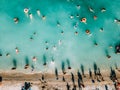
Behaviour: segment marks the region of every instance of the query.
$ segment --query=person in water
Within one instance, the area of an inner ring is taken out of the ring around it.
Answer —
[[[103,8],[102,7],[101,12],[105,12],[106,10],[107,9]]]
[[[41,14],[39,9],[37,9],[37,15],[40,16]]]
[[[72,15],[70,15],[70,19],[73,19],[75,17]]]
[[[100,28],[100,32],[103,32],[104,29],[102,28]]]
[[[85,32],[87,33],[85,34],[90,34],[90,30],[87,29]]]
[[[45,14],[44,16],[43,14],[42,19],[45,20],[46,18]]]
[[[32,59],[34,61],[36,61],[37,59],[34,55]]]
[[[93,18],[94,18],[95,21],[97,18],[96,14]]]
[[[81,22],[86,24],[87,20],[85,17],[81,19]]]
[[[10,56],[10,53],[7,53],[6,56]]]
[[[89,7],[89,11],[93,13],[94,13],[94,12],[93,8]]]
[[[20,53],[19,52],[19,50],[16,46],[15,51],[16,49],[16,54]]]
[[[24,13],[27,14],[28,14],[29,10],[28,8],[24,8]]]
[[[106,56],[109,60],[111,57],[110,55],[106,55]]]
[[[78,31],[75,31],[75,35],[78,35]]]
[[[114,22],[120,24],[120,20],[118,19],[114,19]]]
[[[17,17],[16,17],[13,19],[16,24],[19,22],[19,18]]]

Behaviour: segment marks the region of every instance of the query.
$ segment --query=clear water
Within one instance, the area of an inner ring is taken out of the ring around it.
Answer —
[[[71,67],[75,69],[80,69],[80,65],[83,64],[87,70],[89,67],[93,68],[93,63],[96,62],[98,66],[104,69],[115,65],[113,64],[117,63],[119,67],[120,58],[120,54],[115,54],[115,50],[114,49],[115,45],[120,42],[120,24],[114,23],[114,18],[120,19],[120,10],[119,5],[120,7],[120,1],[118,0],[113,0],[115,1],[109,0],[28,0],[30,1],[22,0],[0,0],[0,52],[4,55],[0,57],[0,70],[10,70],[13,65],[13,60],[14,58],[17,62],[17,69],[19,70],[23,70],[25,64],[25,60],[27,56],[28,57],[30,65],[34,66],[36,70],[40,71],[44,69],[43,62],[43,56],[45,55],[48,66],[50,70],[52,69],[52,65],[50,63],[54,57],[55,62],[55,67],[59,68],[61,71],[61,63],[65,61],[65,65],[67,68],[67,64],[66,60],[68,59],[70,62]],[[30,20],[29,16],[27,17],[24,12],[24,8],[29,8],[29,13],[32,13],[34,19]],[[83,16],[87,18],[87,24],[81,23],[80,20]],[[15,16],[19,18],[19,23],[15,24],[13,20]],[[89,29],[91,32],[90,36],[85,33],[86,29]],[[88,8],[88,7],[92,7],[94,11],[94,13],[90,12]],[[102,7],[106,8],[106,12],[101,13],[103,12],[100,11]],[[33,56],[36,56],[37,60],[36,62],[33,62],[32,59]],[[109,61],[106,56],[106,51],[111,57]],[[38,8],[42,14],[38,17],[37,11]],[[19,54],[16,54],[15,49],[17,46],[19,50]],[[75,23],[79,23],[77,29],[74,28]],[[42,20],[42,15],[46,16],[46,20]],[[96,14],[97,18],[95,21],[93,18],[94,14],[95,16]],[[100,28],[102,28],[105,30],[102,32],[100,32]],[[72,20],[69,15],[73,15],[74,17]],[[96,41],[98,44],[98,46],[93,45]],[[61,26],[57,26],[57,22],[59,22]],[[75,35],[75,31],[77,31],[79,35]],[[79,9],[75,6],[80,5],[80,9]],[[61,31],[65,31],[63,35],[62,36]],[[56,50],[53,49],[53,46],[56,46]],[[10,56],[6,56],[7,53],[10,53]],[[59,40],[61,40],[61,45],[59,45]],[[109,48],[110,45],[114,46],[113,47],[113,48]],[[33,37],[33,40],[30,40],[30,37]],[[36,31],[36,35],[32,34]],[[76,17],[77,14],[79,14],[79,17]],[[46,47],[48,47],[48,50],[46,50]],[[48,44],[45,43],[47,40]]]

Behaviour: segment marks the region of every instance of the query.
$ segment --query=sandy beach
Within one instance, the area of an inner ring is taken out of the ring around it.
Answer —
[[[32,85],[31,89],[34,90],[67,90],[66,86],[68,81],[70,86],[70,90],[72,90],[73,85],[71,80],[71,76],[70,73],[66,73],[68,74],[64,75],[65,79],[65,81],[64,83],[62,79],[63,75],[61,75],[63,74],[59,75],[58,80],[56,80],[55,74],[41,73],[27,74],[23,73],[11,72],[7,72],[5,73],[0,73],[0,77],[1,76],[3,77],[3,81],[1,87],[0,85],[0,90],[20,90],[21,88],[24,84],[24,82],[30,82]],[[115,90],[113,83],[109,78],[109,72],[106,72],[102,73],[102,74],[105,81],[97,82],[97,80],[95,80],[95,83],[92,83],[91,79],[90,79],[88,74],[85,74],[85,76],[87,77],[83,78],[83,82],[85,86],[85,87],[81,89],[84,90],[97,90],[97,88],[99,88],[98,90],[105,90],[105,85],[109,86],[108,87],[108,90]],[[75,76],[75,84],[77,88],[77,90],[79,90],[78,87],[78,83],[77,79],[78,79],[77,75],[73,75]],[[117,70],[116,73],[118,79],[119,81],[120,75],[120,74]],[[42,75],[44,75],[44,80],[40,79],[42,78]]]

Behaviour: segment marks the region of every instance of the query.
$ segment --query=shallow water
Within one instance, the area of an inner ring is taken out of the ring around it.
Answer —
[[[50,70],[55,67],[59,68],[61,71],[61,63],[65,61],[65,67],[67,67],[67,63],[66,60],[68,59],[72,68],[76,69],[80,69],[80,65],[82,64],[86,67],[84,69],[93,68],[93,63],[96,62],[99,67],[104,69],[114,65],[116,62],[119,67],[120,55],[115,53],[114,49],[115,45],[120,42],[120,24],[114,23],[114,18],[120,19],[120,1],[118,0],[111,1],[109,0],[103,1],[105,0],[86,0],[88,1],[82,0],[29,0],[29,2],[24,0],[10,1],[12,0],[0,0],[0,37],[0,53],[4,54],[0,58],[0,70],[10,70],[13,65],[13,59],[15,59],[18,69],[23,69],[26,62],[26,58],[29,58],[28,63],[34,66],[36,70],[43,70],[43,64],[44,62],[43,57],[45,55],[48,66]],[[29,8],[29,12],[28,14],[32,13],[33,19],[31,20],[24,12],[24,8]],[[87,17],[87,23],[85,24],[80,22],[81,17]],[[15,24],[13,20],[15,16],[19,18],[18,24]],[[91,33],[90,35],[85,34],[85,29],[89,29]],[[106,8],[106,12],[102,12],[100,11],[102,7]],[[107,53],[112,57],[108,60],[105,54]],[[15,49],[17,46],[19,50],[19,54],[16,54]],[[36,56],[37,60],[36,62],[32,61],[33,56]],[[89,11],[89,7],[93,8],[94,13]],[[38,8],[41,14],[38,17],[37,10]],[[55,62],[54,67],[51,62],[53,58]],[[78,24],[77,28],[73,28],[76,23]],[[44,21],[42,18],[45,14],[46,18]],[[93,18],[96,14],[97,18],[95,21]],[[70,19],[70,15],[73,15],[74,18]],[[94,45],[95,41],[99,45],[97,46]],[[61,26],[57,26],[57,22],[59,22]],[[100,32],[100,28],[103,28],[103,32]],[[79,35],[75,35],[75,31],[77,31]],[[10,56],[6,56],[7,53],[10,53]],[[80,4],[80,9],[76,7]],[[65,31],[62,36],[61,31]],[[108,48],[112,44],[113,48]],[[75,16],[79,13],[79,17]],[[32,36],[33,40],[29,40]],[[61,40],[61,43],[58,42]],[[48,47],[48,50],[45,48]],[[36,34],[34,35],[34,31]],[[47,44],[44,42],[48,42]],[[56,46],[55,48],[52,46]]]

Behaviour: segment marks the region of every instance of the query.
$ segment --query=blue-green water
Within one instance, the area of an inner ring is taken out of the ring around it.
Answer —
[[[116,63],[117,63],[119,67],[120,58],[120,54],[115,54],[114,48],[116,44],[120,42],[120,24],[114,22],[114,18],[120,19],[120,1],[116,0],[112,1],[113,0],[28,0],[30,1],[22,0],[15,0],[17,1],[9,0],[0,0],[0,52],[3,54],[0,58],[0,70],[10,70],[13,66],[13,59],[17,60],[17,70],[24,69],[26,57],[28,57],[30,65],[34,65],[35,69],[40,71],[44,68],[43,65],[44,61],[42,56],[45,56],[49,70],[51,68],[50,62],[54,59],[56,68],[61,68],[61,63],[65,61],[65,65],[67,68],[67,64],[66,60],[68,59],[72,68],[76,69],[80,69],[80,65],[83,64],[85,67],[85,69],[92,68],[95,61],[98,66],[104,68],[108,68]],[[86,24],[79,21],[84,17],[88,18]],[[14,17],[20,18],[18,24],[14,23]],[[29,8],[28,16],[24,13],[24,8]],[[90,35],[85,34],[85,29],[89,29],[91,33]],[[37,60],[36,62],[32,61],[33,56],[36,56]],[[106,51],[111,57],[109,60],[106,56]],[[106,8],[106,12],[101,12],[101,8]],[[16,46],[19,50],[19,52],[17,55],[15,50]],[[31,20],[29,16],[30,12],[34,18]],[[40,11],[40,16],[36,13],[38,8]],[[90,6],[94,11],[94,13],[89,11]],[[41,17],[45,15],[47,19],[43,20]],[[93,17],[95,15],[98,17],[95,21]],[[57,22],[59,22],[61,26],[57,26]],[[100,28],[103,28],[103,32],[100,32]],[[8,52],[11,56],[5,56]],[[98,45],[96,46],[94,45],[95,41]],[[75,35],[76,30],[78,33],[78,35]],[[77,22],[77,28],[74,27]],[[80,4],[80,8],[76,6]],[[32,36],[33,40],[29,40]],[[113,48],[109,48],[112,44]],[[69,17],[73,15],[72,19]],[[44,43],[47,41],[49,43]],[[48,47],[48,50],[45,49]],[[64,32],[63,34],[60,32]],[[79,15],[79,17],[76,16]]]

